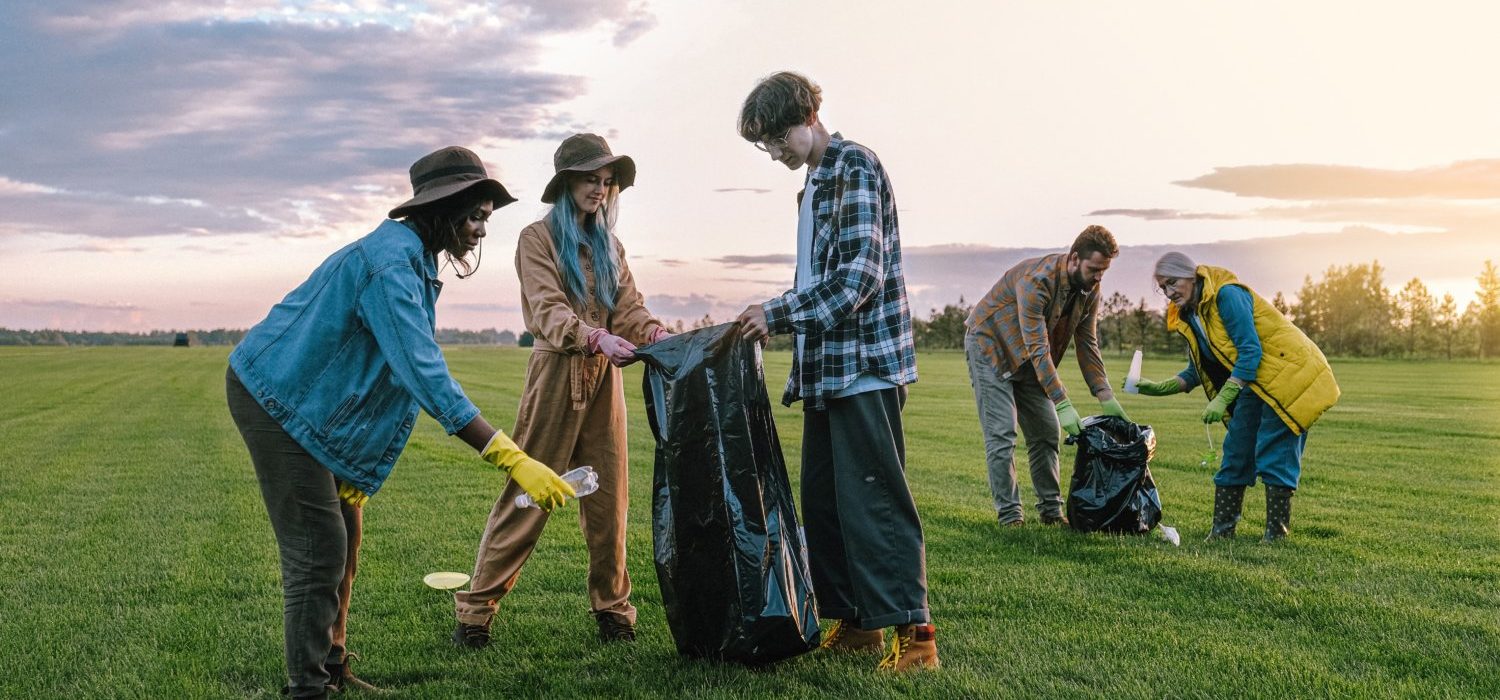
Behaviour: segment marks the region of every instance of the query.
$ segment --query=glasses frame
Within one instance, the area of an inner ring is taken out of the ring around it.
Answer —
[[[766,153],[770,153],[771,149],[774,148],[779,151],[785,150],[789,144],[788,137],[795,126],[788,128],[782,136],[766,141],[757,141],[752,144],[759,150]]]
[[[1168,294],[1168,290],[1180,284],[1185,278],[1167,278],[1169,281],[1165,283],[1154,285],[1154,290],[1159,296],[1166,297]]]

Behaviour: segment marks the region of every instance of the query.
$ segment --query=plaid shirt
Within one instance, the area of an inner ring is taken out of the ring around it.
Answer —
[[[1076,341],[1076,355],[1085,380],[1094,395],[1110,387],[1098,345],[1097,314],[1100,295],[1073,288],[1067,274],[1064,253],[1025,260],[1008,270],[971,312],[966,324],[978,348],[1002,377],[1007,378],[1030,362],[1040,384],[1055,404],[1068,397],[1055,369],[1071,339]]]
[[[823,410],[827,398],[850,385],[859,375],[866,373],[902,386],[917,381],[913,335],[902,269],[897,216],[893,192],[882,165],[872,151],[834,133],[819,164],[808,175],[815,188],[812,205],[814,228],[811,259],[813,284],[805,289],[792,289],[762,304],[772,334],[802,333],[806,337],[801,354],[796,354],[782,401],[788,407],[800,399],[811,399],[815,409]]]

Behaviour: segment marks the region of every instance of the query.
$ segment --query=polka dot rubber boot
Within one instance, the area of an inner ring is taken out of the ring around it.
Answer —
[[[1231,539],[1235,537],[1237,524],[1240,519],[1246,486],[1215,486],[1212,528],[1205,541],[1211,541],[1217,539]]]
[[[1266,484],[1266,527],[1263,541],[1272,542],[1285,538],[1289,532],[1291,504],[1295,489]]]

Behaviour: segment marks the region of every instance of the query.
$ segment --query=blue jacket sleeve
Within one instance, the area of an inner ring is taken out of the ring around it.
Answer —
[[[1200,382],[1196,369],[1190,364],[1176,376],[1185,382],[1184,391],[1190,391],[1198,386]]]
[[[377,271],[361,293],[359,300],[359,314],[373,335],[398,384],[408,391],[422,408],[443,426],[448,435],[455,434],[480,414],[478,409],[452,378],[440,348],[435,339],[431,320],[424,305],[421,286],[425,282],[409,265],[395,264]]]
[[[1255,380],[1262,355],[1262,345],[1254,324],[1252,297],[1248,291],[1238,286],[1232,285],[1220,289],[1216,302],[1218,313],[1231,340],[1236,347],[1237,357],[1230,376],[1248,383]]]

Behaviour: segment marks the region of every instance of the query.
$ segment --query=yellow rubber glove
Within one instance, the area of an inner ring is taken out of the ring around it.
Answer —
[[[574,489],[548,467],[527,455],[502,431],[497,431],[480,455],[484,460],[506,471],[530,496],[539,507],[547,512],[562,505],[567,498],[576,496]]]
[[[1076,436],[1080,434],[1081,430],[1081,416],[1068,399],[1064,400],[1056,404],[1055,408],[1062,428],[1071,436]]]
[[[1242,385],[1228,380],[1206,407],[1202,415],[1203,423],[1212,423],[1221,422],[1225,419],[1229,408],[1243,389]]]

